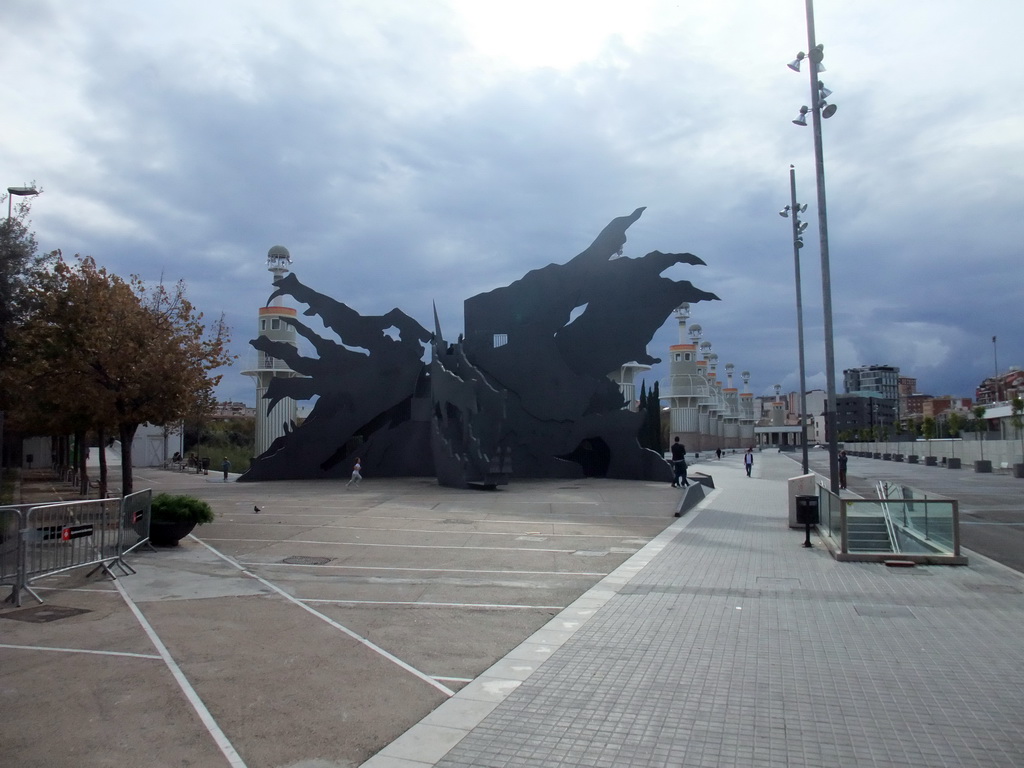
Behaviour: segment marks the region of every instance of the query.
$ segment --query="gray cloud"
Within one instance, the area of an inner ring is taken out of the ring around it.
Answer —
[[[412,2],[172,2],[154,5],[105,0],[91,4],[8,2],[0,29],[1,96],[13,116],[0,156],[9,185],[36,179],[47,192],[34,206],[41,246],[91,254],[116,272],[187,280],[191,297],[209,316],[225,311],[244,362],[257,311],[271,291],[262,260],[271,244],[289,247],[300,279],[368,314],[399,306],[429,326],[435,301],[447,336],[462,331],[462,300],[583,250],[610,219],[645,204],[649,209],[628,233],[627,256],[656,249],[694,252],[709,265],[675,274],[724,299],[692,309],[721,358],[753,373],[754,392],[797,387],[793,265],[788,223],[774,213],[789,201],[788,166],[797,165],[800,200],[810,204],[802,261],[809,383],[824,385],[820,274],[810,131],[788,123],[808,99],[808,81],[783,66],[806,43],[801,2],[639,3],[630,11],[648,25],[626,18],[570,65],[517,64],[479,49],[459,5]],[[993,370],[991,335],[999,335],[999,366],[1024,363],[1019,317],[1024,288],[1019,275],[1024,115],[1013,98],[1024,77],[1013,53],[1024,10],[1007,0],[989,4],[993,25],[959,4],[867,1],[855,4],[819,3],[817,22],[838,114],[824,125],[837,366],[890,363],[919,378],[923,391],[966,395]],[[579,41],[567,30],[519,28],[506,50],[526,54],[559,31],[563,55]],[[241,363],[225,375],[222,396],[253,401]],[[671,319],[649,345],[661,357],[678,333]],[[595,19],[614,13],[615,5],[589,4]],[[520,3],[509,21],[534,11]],[[557,24],[552,12],[536,23]]]

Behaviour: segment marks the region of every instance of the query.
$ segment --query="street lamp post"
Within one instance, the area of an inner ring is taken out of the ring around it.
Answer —
[[[808,54],[801,52],[794,61],[789,64],[790,68],[799,71],[800,63],[805,58],[810,62],[809,69],[811,92],[811,108],[801,108],[799,117],[792,122],[806,127],[806,113],[811,112],[816,177],[817,199],[823,302],[826,380],[827,393],[826,424],[829,452],[830,490],[835,494],[839,494],[838,450],[836,428],[836,411],[837,407],[829,250],[821,125],[822,118],[828,118],[835,114],[836,108],[825,100],[831,93],[818,78],[823,70],[823,46],[816,43],[812,0],[805,0]]]
[[[8,219],[12,218],[12,204],[14,196],[34,196],[41,193],[33,187],[20,186],[22,187],[10,186],[12,187],[7,187],[9,206]]]
[[[807,415],[805,365],[800,258],[800,250],[803,246],[802,234],[808,225],[800,220],[800,214],[806,211],[807,205],[798,204],[796,194],[795,167],[791,164],[789,173],[790,179],[791,203],[779,212],[781,216],[792,219],[792,227],[798,339],[800,402],[800,418],[802,453],[802,470],[805,475],[809,473],[809,464],[806,422]]]
[[[10,227],[13,210],[12,203],[14,196],[34,196],[39,194],[39,191],[33,187],[25,186],[12,186],[7,188],[9,207],[6,225],[7,232],[6,237],[11,237]],[[6,467],[7,456],[4,450],[4,427],[5,415],[3,411],[0,411],[0,466]]]

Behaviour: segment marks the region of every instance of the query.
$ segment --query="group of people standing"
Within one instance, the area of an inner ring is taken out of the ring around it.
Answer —
[[[670,487],[679,488],[688,486],[686,454],[685,445],[681,443],[679,437],[675,437],[671,449],[673,472],[673,481]],[[751,476],[753,464],[753,448],[749,447],[744,455],[744,466],[747,478]],[[721,459],[722,452],[720,448],[715,451],[717,459]]]

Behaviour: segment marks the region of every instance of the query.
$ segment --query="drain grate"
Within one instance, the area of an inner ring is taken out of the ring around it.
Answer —
[[[290,556],[283,559],[282,562],[286,564],[305,565],[324,565],[330,562],[332,558],[324,557],[302,556]]]
[[[30,623],[47,623],[90,612],[86,609],[43,605],[2,614],[2,618],[10,619]]]

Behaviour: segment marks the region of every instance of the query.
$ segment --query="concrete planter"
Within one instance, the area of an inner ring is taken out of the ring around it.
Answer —
[[[925,459],[925,466],[936,466],[937,462],[936,457],[932,456],[926,456]]]
[[[979,460],[974,462],[974,469],[976,473],[992,473],[992,462],[988,460]]]
[[[872,458],[876,459],[880,459],[882,458],[882,454],[880,452],[876,452],[872,454]]]
[[[1016,478],[1024,478],[1024,463],[1018,463],[1013,465],[1013,476]]]
[[[898,462],[903,462],[904,458],[903,454],[902,454],[896,453],[898,454],[893,454],[893,461]]]
[[[920,461],[918,455],[912,454],[907,456],[907,462],[911,464],[916,464]]]
[[[886,461],[888,461],[892,460],[892,454],[890,453],[883,453],[882,455],[882,459]]]
[[[947,468],[952,469],[961,469],[961,458],[952,457],[947,460]]]
[[[170,521],[153,519],[150,524],[150,542],[153,546],[168,547],[178,546],[180,540],[189,534],[196,526],[196,522],[184,521]]]

